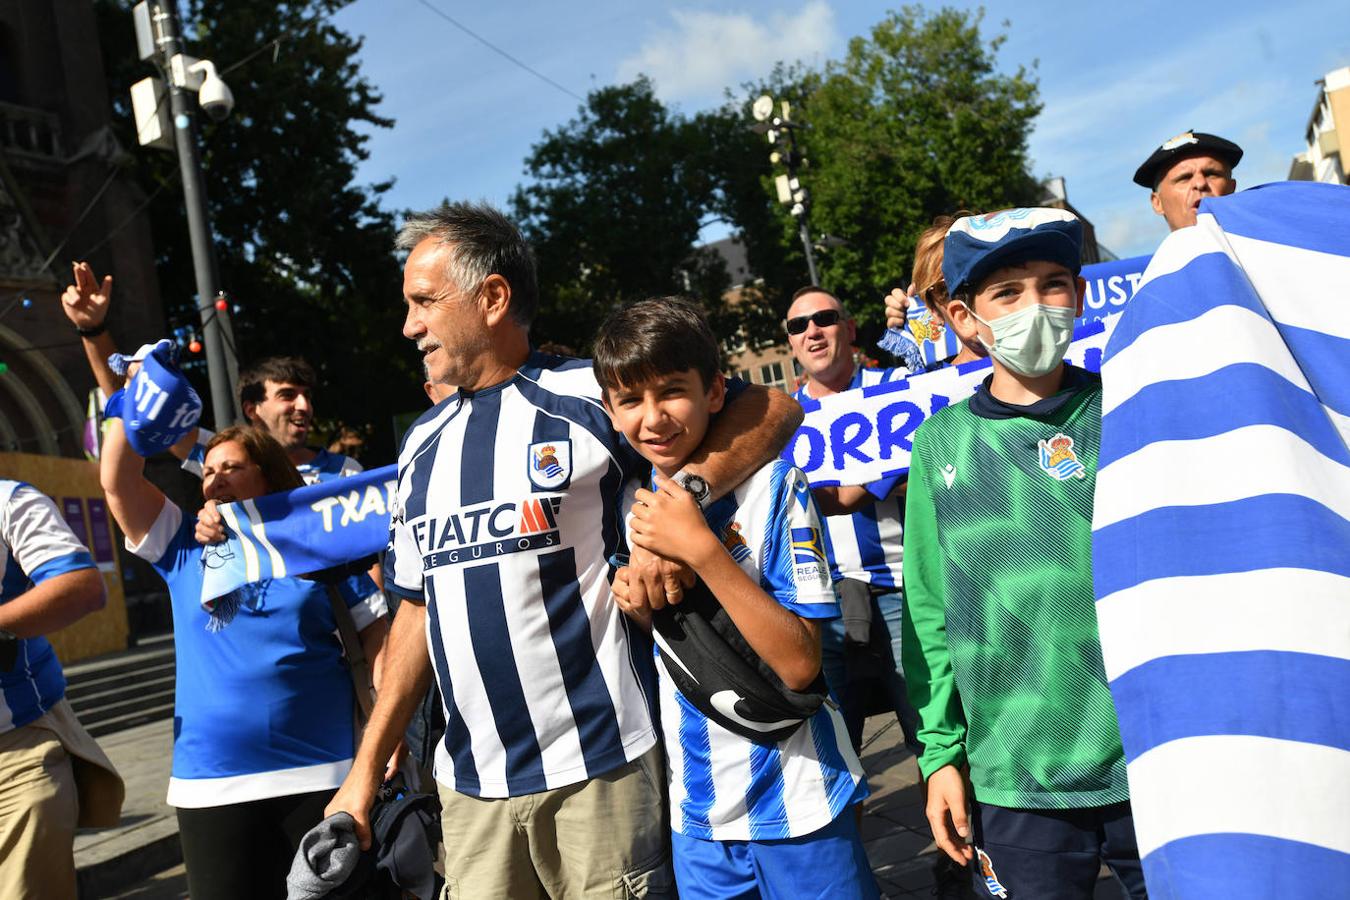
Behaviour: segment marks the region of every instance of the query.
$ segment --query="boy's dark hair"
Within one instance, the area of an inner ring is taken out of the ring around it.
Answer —
[[[719,372],[718,345],[702,309],[698,304],[677,295],[639,301],[616,309],[608,316],[598,332],[593,352],[593,368],[597,380],[606,392],[617,389],[620,385],[635,385],[659,376],[693,369],[698,372],[705,389],[710,388]]]
[[[266,391],[265,382],[286,383],[309,388],[315,387],[317,376],[311,365],[300,357],[281,356],[265,358],[253,364],[240,373],[238,390],[241,404],[248,403],[259,403],[266,399]]]

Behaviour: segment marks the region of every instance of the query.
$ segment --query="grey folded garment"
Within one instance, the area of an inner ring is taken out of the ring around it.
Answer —
[[[872,604],[870,587],[867,583],[853,579],[844,579],[836,585],[840,602],[840,613],[845,629],[845,644],[867,646],[870,642],[870,635],[872,623]]]
[[[343,885],[357,868],[362,854],[355,831],[354,817],[345,812],[339,812],[323,820],[303,836],[287,878],[287,900],[314,900],[328,896]]]

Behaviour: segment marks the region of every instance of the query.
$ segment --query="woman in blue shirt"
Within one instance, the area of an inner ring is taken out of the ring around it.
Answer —
[[[354,750],[354,692],[336,633],[337,626],[325,585],[293,576],[263,582],[227,625],[214,620],[201,604],[203,550],[193,537],[194,520],[144,478],[144,460],[130,448],[121,419],[111,419],[101,466],[102,483],[112,512],[125,534],[128,550],[151,563],[168,585],[172,603],[177,666],[173,763],[167,802],[176,808],[191,896],[198,899],[285,897],[285,879],[301,836],[322,819],[324,807],[349,770]],[[203,495],[207,501],[234,502],[302,486],[301,478],[280,445],[263,430],[249,426],[225,428],[209,442],[203,465]],[[387,632],[384,597],[366,575],[359,575],[338,585],[374,664]]]

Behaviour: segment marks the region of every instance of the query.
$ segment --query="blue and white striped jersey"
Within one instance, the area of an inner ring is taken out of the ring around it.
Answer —
[[[90,553],[69,528],[52,500],[27,483],[0,478],[0,589],[0,604],[6,603],[46,580],[68,572],[96,568]],[[36,721],[62,699],[66,685],[60,663],[45,636],[19,640],[16,663],[10,672],[0,672],[0,734]]]
[[[890,495],[850,515],[832,516],[824,518],[832,546],[832,560],[835,578],[849,578],[865,582],[887,590],[898,590],[902,583],[901,569],[903,504],[899,496]],[[847,389],[851,390],[904,379],[910,374],[903,368],[859,368],[855,370]],[[793,396],[800,401],[811,396],[804,385]]]
[[[611,771],[646,752],[656,741],[651,708],[655,675],[645,634],[635,644],[628,621],[618,610],[609,591],[609,560],[620,544],[619,500],[623,485],[642,461],[611,427],[589,362],[533,353],[513,378],[488,390],[456,393],[423,415],[404,437],[385,588],[427,604],[430,653],[446,710],[446,731],[435,758],[436,780],[461,793],[485,797],[517,796],[576,783]]]
[[[316,455],[312,460],[296,467],[306,485],[311,485],[357,474],[365,470],[362,464],[356,460],[345,455],[331,452],[324,448],[311,448],[316,450]],[[200,478],[207,445],[215,433],[205,428],[198,428],[198,437],[187,458],[183,460],[180,468]]]
[[[853,751],[840,712],[829,702],[789,737],[774,745],[754,743],[713,722],[684,698],[663,668],[659,667],[661,725],[666,748],[672,830],[687,836],[715,840],[771,840],[803,836],[822,828],[867,794],[860,763]],[[738,564],[773,598],[802,618],[827,619],[840,615],[828,570],[825,541],[818,514],[803,472],[777,459],[750,477],[737,490],[711,505],[704,516]],[[625,500],[625,519],[631,504],[631,490]]]

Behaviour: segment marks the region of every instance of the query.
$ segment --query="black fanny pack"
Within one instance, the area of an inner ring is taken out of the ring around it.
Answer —
[[[709,590],[700,581],[686,591],[682,603],[660,609],[653,614],[653,636],[661,650],[661,660],[673,682],[688,701],[710,719],[737,735],[758,743],[774,744],[788,737],[818,710],[829,694],[821,673],[804,692],[790,689],[756,653]]]

